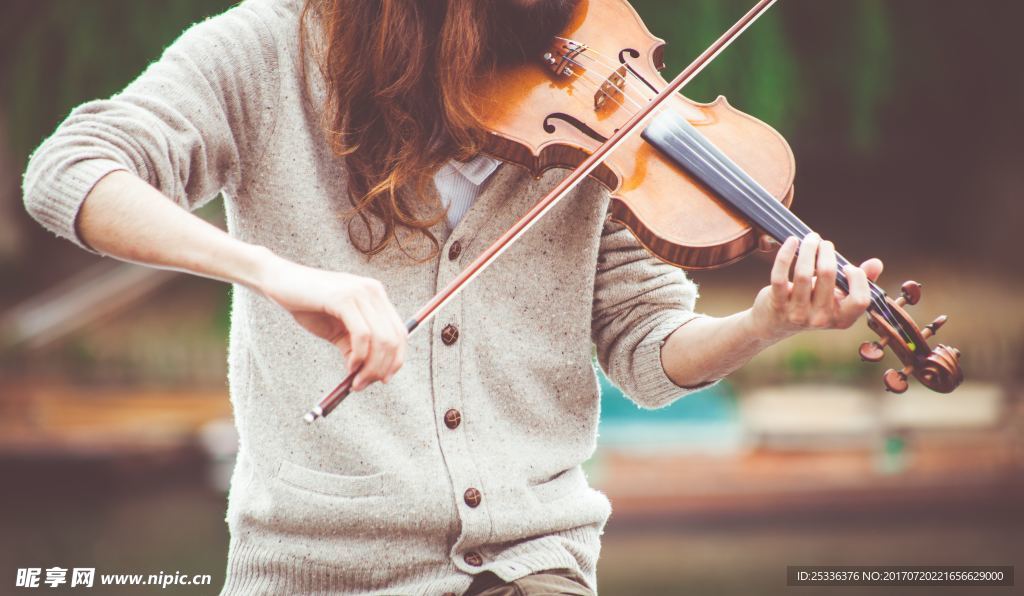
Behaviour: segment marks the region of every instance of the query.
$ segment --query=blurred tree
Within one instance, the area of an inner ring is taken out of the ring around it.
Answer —
[[[831,225],[822,227],[853,255],[875,251],[882,242],[923,255],[962,256],[973,261],[1013,264],[1012,251],[1006,251],[1004,238],[1014,237],[1024,203],[1020,199],[1022,150],[1024,87],[1019,61],[1024,49],[1017,28],[1024,16],[1024,1],[990,0],[970,6],[954,0],[851,1],[783,0],[750,29],[684,91],[694,99],[707,102],[722,94],[738,107],[778,128],[794,146],[798,163],[798,211],[813,226],[826,217]],[[110,96],[143,70],[187,25],[228,8],[234,0],[6,0],[0,4],[0,109],[5,110],[10,161],[16,167],[75,105],[93,98]],[[667,40],[668,75],[678,71],[750,6],[752,0],[632,0],[654,33]],[[20,216],[34,242],[45,237]]]
[[[4,0],[0,5],[0,108],[5,125],[0,132],[0,214],[5,218],[0,228],[0,279],[19,279],[19,284],[4,284],[0,292],[0,303],[16,299],[82,267],[92,257],[52,238],[31,222],[20,206],[20,174],[31,150],[77,105],[85,101],[114,94],[129,82],[190,24],[227,9],[234,0],[171,0],[151,1],[125,0]],[[47,259],[50,267],[32,267],[28,259],[17,259],[17,254],[39,256],[39,249],[48,253],[65,251],[60,259]]]
[[[0,140],[0,264],[13,261],[20,256],[21,240],[22,235],[20,230],[15,224],[16,220],[14,216],[17,209],[18,202],[18,167],[15,163],[8,147]],[[0,104],[0,139],[4,139],[6,135],[6,114]]]
[[[794,133],[814,106],[827,105],[829,87],[835,87],[849,113],[842,118],[848,125],[846,137],[851,146],[866,151],[872,148],[877,138],[878,112],[893,83],[888,57],[892,51],[890,17],[882,0],[861,0],[856,2],[784,2],[775,6],[719,57],[685,90],[684,94],[698,101],[710,101],[722,94],[729,96],[736,106],[776,127],[786,136]],[[635,0],[634,5],[655,34],[667,40],[666,55],[667,75],[673,75],[692,60],[744,13],[753,4],[748,0],[690,0],[678,2],[665,2],[658,0]],[[821,31],[821,43],[812,51],[804,52],[787,28],[787,17],[811,15]]]
[[[753,114],[783,131],[793,128],[798,108],[790,99],[801,96],[796,59],[786,41],[779,12],[773,8],[722,54],[683,91],[684,95],[699,101],[713,101],[718,95],[727,94],[742,110]],[[665,2],[658,0],[637,0],[633,4],[653,33],[668,41],[665,50],[666,78],[674,76],[739,18],[750,6],[750,2],[737,0],[691,0],[684,2]]]
[[[191,23],[224,10],[235,2],[228,0],[162,0],[158,2],[114,0],[5,0],[0,11],[0,76],[0,98],[11,114],[8,139],[16,155],[25,156],[72,108],[85,100],[112,95],[131,80]]]

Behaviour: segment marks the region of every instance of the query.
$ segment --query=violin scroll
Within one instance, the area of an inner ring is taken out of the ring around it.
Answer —
[[[884,296],[884,304],[889,313],[899,324],[896,328],[874,309],[868,311],[868,326],[879,335],[880,340],[861,343],[859,351],[861,359],[870,362],[879,362],[884,356],[886,346],[890,348],[904,366],[901,370],[889,369],[883,374],[883,382],[886,390],[895,393],[904,393],[908,388],[911,375],[934,392],[950,393],[963,382],[964,376],[959,363],[960,351],[956,348],[940,344],[931,349],[926,340],[934,336],[949,318],[945,315],[940,316],[923,328],[919,327],[902,307],[917,304],[921,297],[921,284],[908,280],[902,287],[902,295],[894,300],[888,296]]]

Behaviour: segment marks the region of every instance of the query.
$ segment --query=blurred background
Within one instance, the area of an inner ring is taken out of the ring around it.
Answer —
[[[789,139],[798,161],[796,212],[854,260],[878,255],[887,262],[882,284],[893,295],[906,278],[924,282],[924,298],[909,311],[922,325],[943,312],[951,317],[937,340],[961,348],[967,381],[954,395],[933,395],[915,384],[900,397],[883,392],[880,375],[898,362],[860,363],[856,347],[874,335],[866,328],[805,334],[774,347],[724,383],[656,412],[640,411],[605,381],[599,453],[586,466],[590,478],[614,503],[599,570],[602,594],[784,594],[786,565],[931,564],[1024,564],[1024,319],[1020,227],[1024,220],[1024,45],[1017,31],[1024,9],[1018,0],[832,0],[783,0],[701,75],[685,94],[704,102],[725,94],[733,105],[774,125]],[[215,594],[222,583],[227,542],[224,493],[235,447],[225,380],[229,288],[218,283],[101,260],[47,234],[21,210],[20,177],[29,153],[77,103],[117,92],[189,24],[230,6],[227,0],[5,0],[0,6],[0,479],[0,593],[12,592],[16,567],[76,566],[108,571],[210,573]],[[655,33],[668,40],[668,75],[681,68],[748,8],[749,2],[730,0],[633,1]],[[756,256],[725,270],[696,273],[704,313],[727,314],[746,307],[767,279],[769,258]],[[870,594],[925,593],[926,589],[872,589]],[[213,203],[202,215],[219,221],[219,206]],[[815,592],[853,594],[858,589],[831,588]],[[984,593],[1010,593],[1012,588],[987,588]],[[941,594],[978,593],[947,587]]]

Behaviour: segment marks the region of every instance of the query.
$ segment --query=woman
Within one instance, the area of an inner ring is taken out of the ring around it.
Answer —
[[[228,379],[241,444],[226,513],[231,535],[225,594],[371,593],[404,594],[594,593],[600,535],[611,509],[605,496],[589,488],[580,466],[595,450],[599,395],[590,356],[593,343],[603,370],[641,407],[658,408],[733,371],[762,349],[803,329],[850,326],[868,305],[867,281],[882,270],[877,259],[846,271],[852,289],[848,297],[835,290],[836,262],[833,245],[814,236],[782,244],[768,285],[749,309],[721,319],[693,313],[696,289],[683,273],[648,256],[627,230],[607,221],[608,193],[591,181],[580,186],[415,337],[407,339],[399,313],[412,313],[565,174],[551,171],[539,179],[479,153],[485,136],[474,110],[473,81],[511,62],[533,59],[568,19],[575,3],[565,0],[251,0],[192,28],[120,95],[79,106],[31,158],[24,184],[26,207],[44,226],[88,249],[120,259],[217,278],[234,284]],[[357,391],[333,416],[312,426],[300,421],[305,408],[358,366]],[[187,213],[220,194],[226,199],[227,234]]]

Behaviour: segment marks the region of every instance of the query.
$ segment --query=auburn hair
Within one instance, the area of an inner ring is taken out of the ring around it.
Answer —
[[[433,184],[433,174],[450,159],[466,160],[479,153],[487,136],[474,102],[473,82],[496,68],[496,60],[485,51],[488,22],[485,3],[477,0],[307,0],[302,13],[300,39],[304,77],[308,47],[316,47],[316,63],[325,84],[324,126],[334,154],[344,159],[348,180],[348,197],[352,207],[347,212],[349,234],[358,249],[368,255],[377,254],[392,242],[418,261],[435,256],[440,245],[429,229],[446,216]],[[428,240],[429,252],[409,248],[412,237],[419,235]]]

